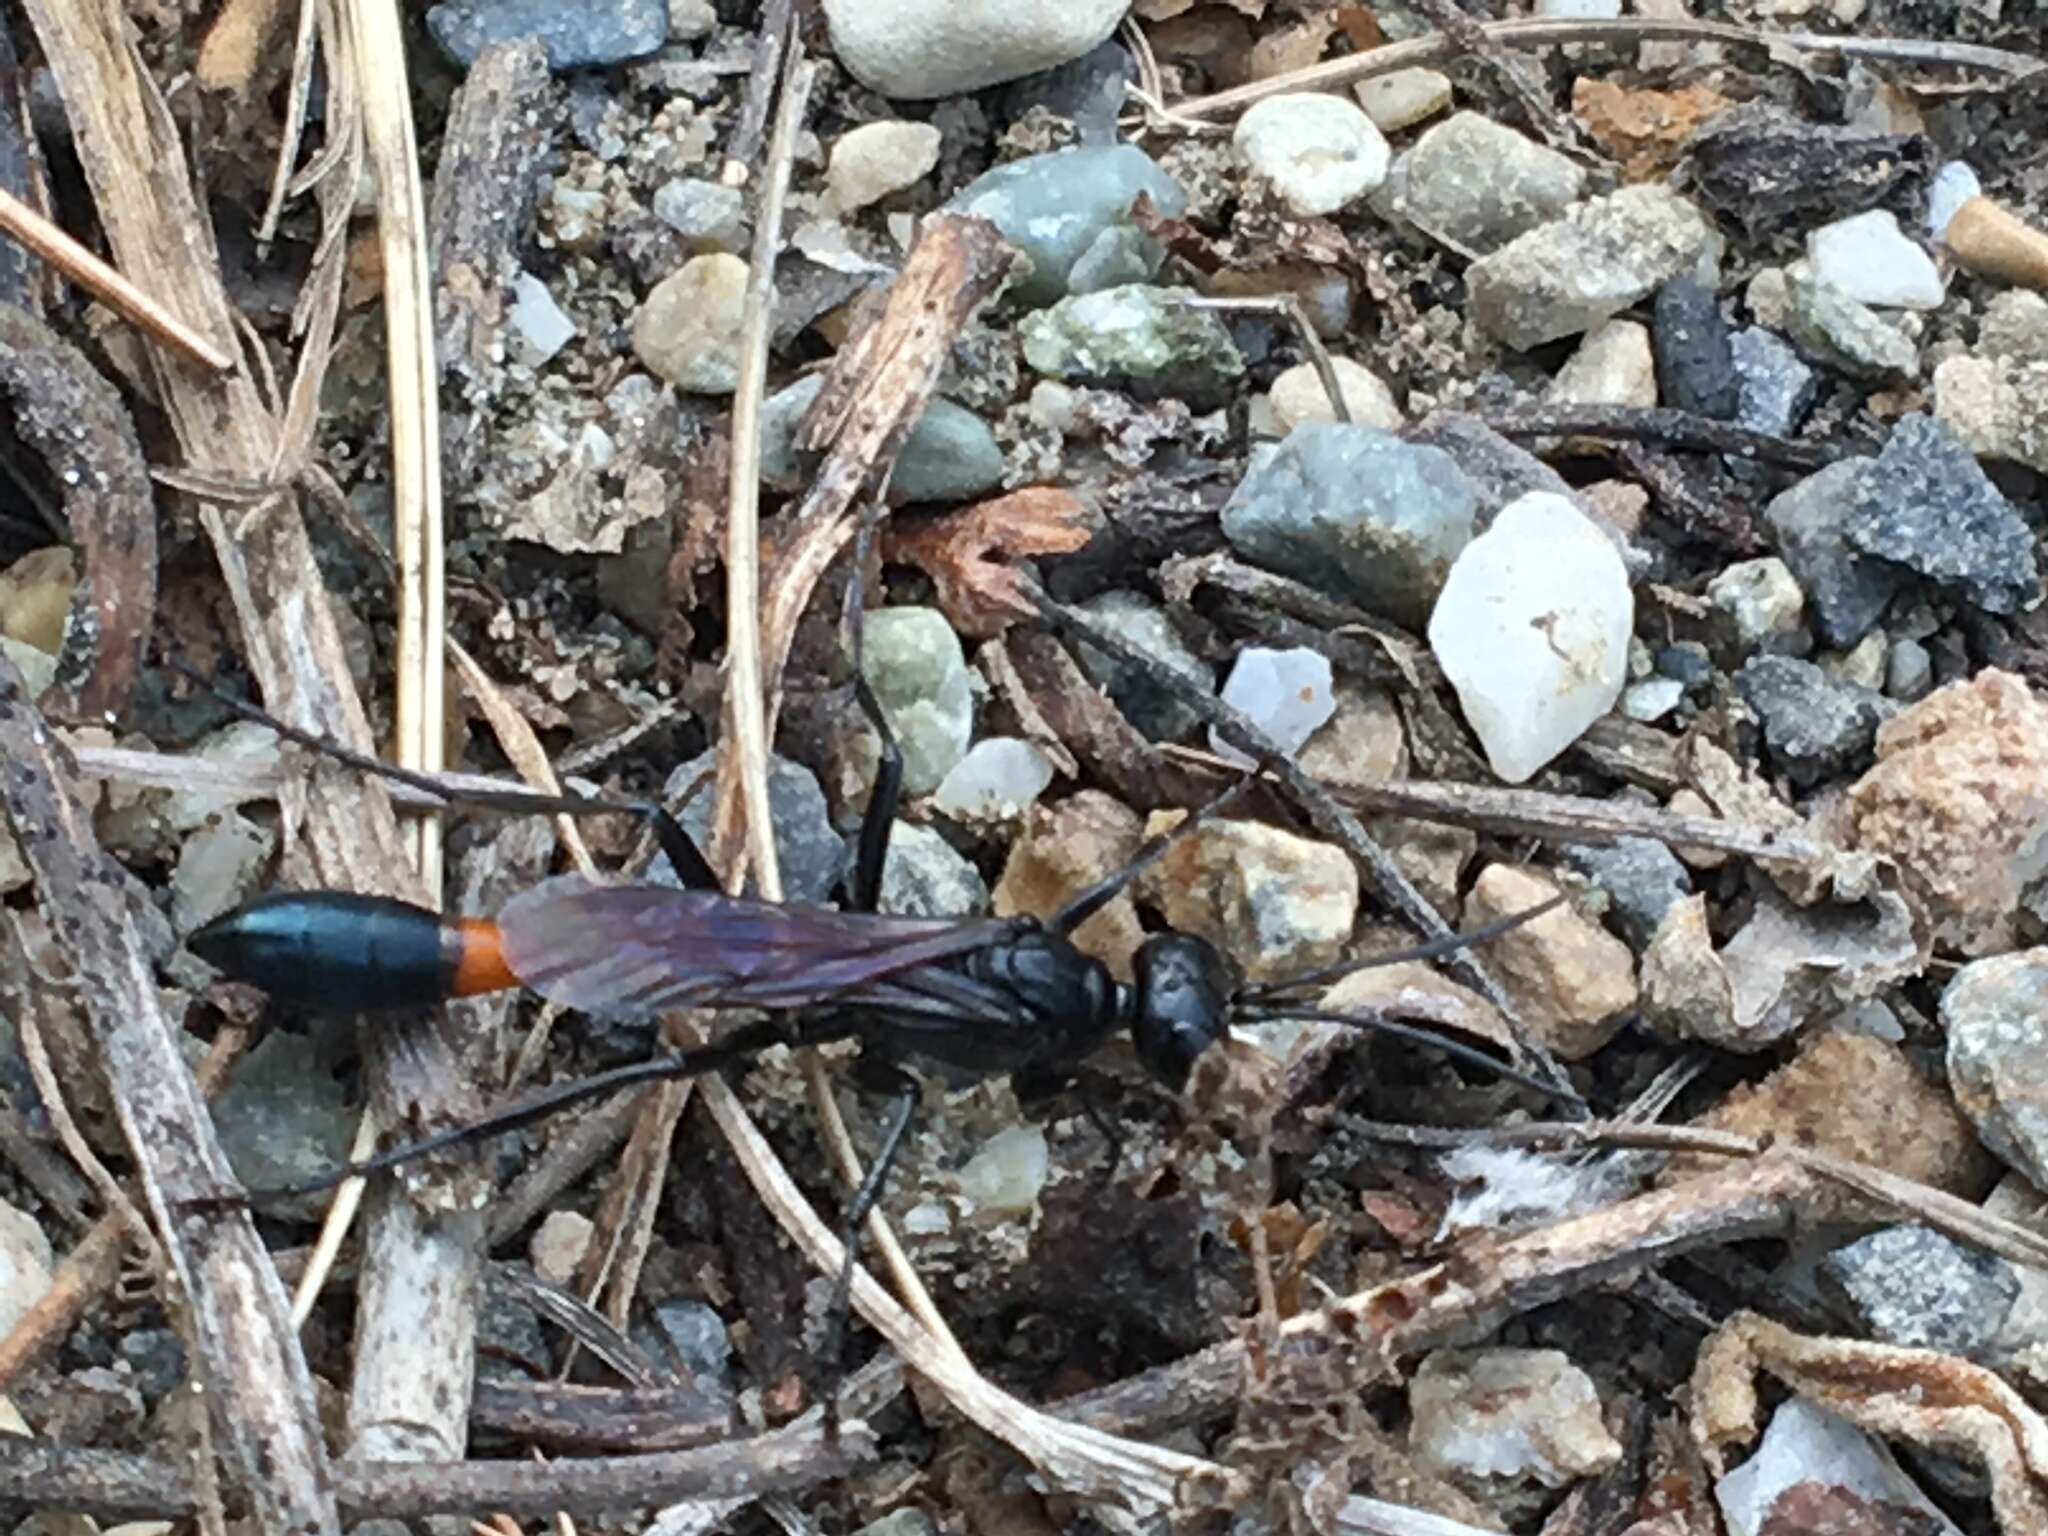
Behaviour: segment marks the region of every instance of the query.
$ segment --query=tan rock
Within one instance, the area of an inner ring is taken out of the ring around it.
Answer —
[[[739,356],[749,265],[726,252],[697,255],[651,290],[635,317],[631,336],[635,353],[651,372],[686,391],[705,394],[729,394],[737,387]]]
[[[1827,1031],[1810,1036],[1793,1060],[1759,1083],[1739,1086],[1695,1123],[1702,1128],[1776,1140],[1867,1163],[1966,1199],[1976,1199],[1989,1184],[1994,1168],[1965,1119],[1946,1093],[1923,1080],[1896,1046],[1869,1036]],[[1665,1176],[1665,1182],[1726,1168],[1725,1159],[1675,1158]]]
[[[1352,424],[1394,432],[1404,424],[1404,416],[1387,385],[1366,367],[1348,358],[1333,356],[1330,361]],[[1286,370],[1274,380],[1270,393],[1276,424],[1285,432],[1304,422],[1334,422],[1338,418],[1314,364],[1305,361]]]
[[[1638,997],[1632,954],[1621,940],[1566,906],[1504,934],[1487,944],[1483,961],[1506,986],[1532,1030],[1556,1054],[1570,1061],[1584,1057],[1603,1047],[1619,1029]],[[1540,905],[1558,895],[1560,888],[1537,872],[1518,866],[1495,863],[1481,873],[1466,906],[1464,927],[1469,930]]]
[[[1278,979],[1339,959],[1353,933],[1359,894],[1357,872],[1350,858],[1340,849],[1255,822],[1219,820],[1176,842],[1159,863],[1139,878],[1139,897],[1177,931],[1202,936],[1226,952],[1251,980]],[[1179,813],[1158,813],[1147,823],[1147,836],[1159,836],[1175,824]]]
[[[864,208],[917,183],[937,165],[942,139],[941,130],[928,124],[904,121],[882,121],[862,125],[840,136],[833,145],[826,173],[827,192],[834,206],[843,212]]]
[[[1972,954],[2002,948],[2021,889],[2039,875],[2048,856],[2048,712],[2020,677],[1990,668],[1969,681],[1941,688],[1879,729],[1876,764],[1848,793],[1839,812],[1843,844],[1881,854],[1895,863],[1926,907],[1940,937]]]
[[[1127,863],[1143,841],[1142,825],[1137,814],[1106,794],[1086,789],[1051,806],[1035,806],[991,896],[995,915],[1049,917],[1074,896]],[[1130,958],[1145,936],[1129,893],[1125,891],[1081,925],[1072,936],[1078,948],[1108,965],[1121,979],[1130,979]]]
[[[53,546],[28,553],[0,573],[0,636],[16,640],[54,657],[59,652],[77,578],[76,561],[69,547]]]

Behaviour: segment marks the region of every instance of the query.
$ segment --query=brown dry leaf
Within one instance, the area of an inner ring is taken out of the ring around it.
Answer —
[[[1719,1476],[1725,1446],[1747,1442],[1756,1432],[1759,1405],[1755,1377],[1767,1372],[1806,1397],[1874,1435],[1976,1460],[1990,1477],[1994,1515],[2004,1536],[2048,1536],[2048,1423],[1993,1372],[1939,1352],[1857,1341],[1806,1337],[1756,1314],[1738,1313],[1702,1348],[1693,1376],[1694,1436],[1708,1467]]]
[[[1019,586],[1011,561],[1032,556],[1077,552],[1093,537],[1092,519],[1085,504],[1071,492],[1048,486],[1016,491],[928,521],[891,523],[883,547],[887,560],[918,566],[934,581],[940,606],[962,635],[990,639],[1035,611]]]
[[[1412,1252],[1420,1250],[1435,1233],[1437,1220],[1409,1200],[1395,1192],[1382,1190],[1369,1190],[1360,1193],[1360,1207],[1403,1251]]]
[[[1707,87],[1695,84],[1677,92],[1632,89],[1582,75],[1574,84],[1573,113],[1600,148],[1620,164],[1625,184],[1661,180],[1674,168],[1702,124],[1734,104]]]

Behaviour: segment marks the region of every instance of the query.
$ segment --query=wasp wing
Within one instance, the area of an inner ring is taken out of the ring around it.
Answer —
[[[601,884],[573,874],[552,879],[511,900],[498,920],[504,960],[520,981],[550,1000],[588,1014],[633,1016],[692,1006],[744,1006],[778,1009],[838,1002],[874,1005],[909,981],[911,991],[923,990],[906,974],[987,945],[1014,931],[1000,920],[878,916],[643,883]]]

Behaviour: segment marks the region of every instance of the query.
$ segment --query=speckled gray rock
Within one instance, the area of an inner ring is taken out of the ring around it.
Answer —
[[[1648,838],[1624,838],[1609,846],[1582,844],[1565,849],[1566,864],[1591,878],[1613,901],[1609,919],[1639,955],[1655,934],[1669,906],[1691,893],[1688,871],[1665,844]]]
[[[1425,132],[1405,158],[1395,210],[1431,237],[1470,257],[1488,254],[1560,216],[1583,192],[1587,173],[1572,160],[1477,112],[1461,112]]]
[[[1122,386],[1142,398],[1178,397],[1199,411],[1224,405],[1245,372],[1244,360],[1221,320],[1213,312],[1181,303],[1150,287],[1128,285],[1066,298],[1044,310],[1024,317],[1021,328],[1025,361],[1036,371],[1051,378]]]
[[[1064,150],[1030,157],[991,169],[959,192],[947,207],[992,221],[1007,241],[1029,257],[1033,271],[1008,290],[1011,296],[1027,304],[1046,305],[1068,294],[1070,275],[1101,239],[1117,243],[1117,263],[1125,262],[1133,226],[1131,208],[1142,193],[1160,214],[1175,218],[1186,210],[1186,195],[1166,172],[1134,145],[1120,144]],[[1156,270],[1164,252],[1149,241],[1149,270]]]
[[[1796,783],[1805,787],[1854,769],[1871,754],[1878,726],[1890,711],[1880,694],[1837,681],[1813,663],[1782,656],[1753,658],[1734,678],[1737,690],[1759,717],[1771,763]]]
[[[1223,532],[1247,559],[1413,625],[1424,621],[1456,558],[1473,537],[1475,497],[1468,481],[1447,454],[1366,427],[1310,422],[1296,428],[1264,463],[1247,475],[1221,513]]]
[[[427,10],[427,28],[437,44],[455,62],[467,69],[488,46],[530,38],[539,41],[547,52],[549,68],[555,72],[621,63],[653,54],[664,45],[669,27],[668,0],[592,0],[567,6],[556,0],[448,0]]]
[[[881,912],[898,915],[948,917],[986,912],[991,895],[977,868],[932,828],[898,820],[893,827],[882,876],[879,904]]]
[[[1825,279],[1795,270],[1787,272],[1785,330],[1805,355],[1860,380],[1875,383],[1898,382],[1912,378],[1918,369],[1918,352],[1912,340],[1896,327]]]
[[[1795,350],[1773,333],[1760,327],[1747,327],[1731,335],[1730,348],[1738,395],[1735,424],[1749,430],[1785,436],[1796,428],[1813,402],[1817,387],[1813,370],[1799,358]]]
[[[934,398],[905,441],[889,486],[890,504],[969,499],[997,489],[1003,480],[1003,456],[992,430],[980,416],[952,402]],[[761,423],[761,474],[764,482],[783,491],[797,490],[806,480],[821,456],[797,452],[796,431],[822,388],[823,376],[814,374],[789,385],[764,402]]]
[[[1210,695],[1216,690],[1214,669],[1191,650],[1163,608],[1151,599],[1133,592],[1108,591],[1080,605],[1083,612],[1112,633]],[[1148,738],[1161,741],[1183,741],[1201,721],[1190,707],[1155,685],[1146,674],[1082,643],[1075,652],[1085,672],[1108,692],[1120,710]]]
[[[1849,459],[1824,467],[1773,499],[1765,509],[1765,521],[1773,533],[1783,559],[1801,585],[1820,636],[1831,648],[1846,649],[1857,643],[1875,625],[1906,578],[1896,568],[1859,552],[1848,543],[1842,526],[1872,459]]]
[[[1988,1149],[2039,1187],[2048,1187],[2048,1011],[2041,1002],[2048,994],[2048,949],[2039,947],[1975,961],[1957,971],[1942,994],[1938,1013],[1947,1038],[1947,1063],[1952,1092]]]
[[[2020,1279],[2004,1260],[1965,1247],[1926,1226],[1904,1225],[1879,1230],[1831,1252],[1815,1274],[1823,1295],[1879,1342],[1977,1359],[1992,1344],[2020,1291]]]
[[[1473,315],[1487,332],[1517,351],[1579,333],[1641,301],[1670,279],[1688,273],[1710,284],[1723,243],[1711,224],[1689,201],[1661,187],[1637,186],[1575,205],[1564,217],[1531,231],[1468,267],[1466,277]]]
[[[1917,413],[1898,422],[1881,453],[1859,480],[1856,498],[1843,519],[1843,533],[1851,545],[1948,587],[1990,613],[2011,614],[2041,595],[2031,530],[1966,449],[1932,417]]]
[[[850,862],[846,842],[833,825],[825,795],[815,775],[805,767],[776,755],[768,762],[768,788],[781,883],[787,900],[817,903],[829,903]],[[715,797],[707,784],[674,814],[700,850],[708,847]],[[672,808],[717,766],[715,754],[706,754],[678,766],[666,784],[665,795]],[[660,884],[678,883],[664,854],[651,864],[648,878]]]
[[[968,670],[958,638],[944,615],[935,609],[904,606],[869,612],[863,628],[862,669],[904,753],[904,792],[915,797],[931,793],[965,754],[972,734],[973,694]]]

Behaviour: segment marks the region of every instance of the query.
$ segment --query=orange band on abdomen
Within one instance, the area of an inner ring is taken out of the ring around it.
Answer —
[[[458,997],[471,996],[518,987],[521,983],[508,966],[503,955],[500,930],[494,921],[482,919],[458,919],[453,925],[458,944],[457,959],[449,995]]]

